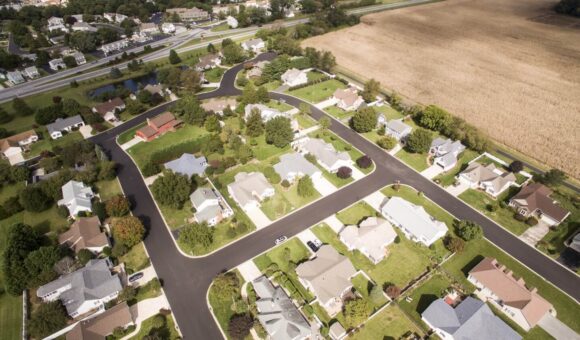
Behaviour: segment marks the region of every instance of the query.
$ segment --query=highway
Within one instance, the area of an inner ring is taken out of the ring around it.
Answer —
[[[577,275],[541,253],[427,179],[338,121],[332,119],[331,130],[374,160],[376,169],[373,173],[275,222],[271,225],[237,241],[208,256],[195,258],[186,257],[179,252],[149,192],[137,167],[130,158],[115,142],[116,136],[151,117],[169,109],[172,104],[165,104],[111,130],[90,138],[94,142],[100,144],[118,165],[118,177],[124,192],[131,199],[134,215],[142,219],[149,231],[144,241],[154,267],[161,279],[176,320],[185,339],[215,339],[223,337],[206,302],[206,294],[215,275],[239,265],[274,246],[274,240],[282,235],[291,237],[387,185],[399,181],[412,186],[459,219],[466,219],[474,221],[483,227],[486,238],[578,301],[580,297],[580,280]],[[236,74],[242,69],[242,65],[238,65],[225,72],[220,88],[212,92],[200,94],[200,99],[241,94],[234,84]],[[285,94],[271,92],[270,97],[281,100],[297,108],[304,101]],[[326,114],[309,103],[314,118],[319,119]],[[261,54],[257,59],[261,60],[274,58],[274,53]]]

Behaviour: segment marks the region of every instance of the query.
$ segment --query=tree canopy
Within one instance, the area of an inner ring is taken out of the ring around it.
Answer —
[[[294,133],[291,126],[291,122],[288,118],[279,116],[269,120],[265,125],[265,139],[268,144],[272,144],[279,148],[285,147],[292,142],[294,137]]]
[[[405,146],[407,150],[413,153],[424,153],[428,151],[431,145],[433,139],[432,134],[430,131],[424,129],[418,128],[413,131],[408,138],[406,142]]]
[[[116,241],[130,248],[142,241],[144,237],[145,233],[145,229],[141,221],[137,217],[133,216],[124,216],[126,217],[115,218],[112,223],[113,235]]]
[[[351,119],[351,125],[354,130],[360,133],[370,132],[376,127],[377,123],[377,114],[375,110],[371,107],[366,107],[359,110],[355,113]]]
[[[169,206],[176,209],[181,209],[183,205],[189,198],[192,186],[190,179],[184,175],[175,173],[169,170],[165,170],[162,176],[158,177],[151,186],[151,190],[157,202],[162,205]]]
[[[455,222],[455,226],[456,234],[460,237],[466,241],[469,241],[482,238],[483,236],[483,231],[480,225],[472,221],[464,220]]]

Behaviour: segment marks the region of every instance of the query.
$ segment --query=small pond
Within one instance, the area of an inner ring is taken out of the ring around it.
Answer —
[[[90,91],[88,96],[94,99],[103,95],[110,92],[114,92],[120,88],[124,88],[128,90],[132,93],[136,93],[140,88],[145,86],[149,84],[153,85],[158,83],[156,73],[153,73],[143,76],[129,79],[115,83],[99,87]]]

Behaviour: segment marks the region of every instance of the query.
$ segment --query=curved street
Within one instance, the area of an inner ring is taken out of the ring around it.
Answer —
[[[148,228],[148,234],[144,242],[156,271],[159,275],[177,322],[185,339],[215,339],[223,337],[212,316],[206,301],[206,295],[212,280],[218,273],[236,266],[274,246],[274,240],[283,234],[290,237],[383,187],[397,181],[414,187],[457,218],[475,221],[483,227],[486,238],[578,301],[580,297],[580,280],[578,276],[530,246],[421,175],[338,121],[332,119],[331,130],[374,160],[376,169],[373,173],[293,213],[265,228],[253,233],[206,257],[196,258],[185,257],[176,248],[169,230],[165,225],[137,167],[130,158],[116,143],[117,135],[170,108],[172,104],[168,103],[151,110],[124,124],[91,138],[93,142],[100,144],[119,165],[118,176],[124,192],[133,203],[133,213],[142,219]],[[240,64],[226,71],[218,90],[198,95],[200,99],[204,99],[229,95],[238,95],[242,92],[234,86],[237,73],[244,67]],[[305,102],[286,94],[271,92],[270,96],[296,107]],[[318,119],[327,114],[311,105],[312,117]],[[262,60],[274,58],[275,54],[265,53],[255,59]]]

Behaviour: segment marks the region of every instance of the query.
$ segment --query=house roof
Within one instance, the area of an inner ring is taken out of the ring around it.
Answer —
[[[399,197],[393,196],[382,206],[382,212],[387,215],[409,232],[418,238],[424,237],[427,240],[431,240],[442,232],[447,232],[448,229],[445,223],[436,220],[425,211],[423,207],[411,203]]]
[[[254,39],[252,39],[242,43],[242,45],[246,46],[247,48],[251,48],[255,46],[257,46],[261,44],[264,44],[264,42],[262,39],[258,38]]]
[[[303,149],[307,152],[311,154],[321,163],[325,165],[330,168],[334,166],[337,162],[342,161],[351,161],[350,155],[346,152],[337,152],[332,144],[327,143],[320,139],[315,138],[311,138],[303,145]]]
[[[199,221],[203,222],[205,221],[209,221],[214,218],[220,215],[223,211],[220,205],[218,204],[216,205],[211,205],[207,207],[202,210],[195,213],[195,218]]]
[[[110,308],[94,317],[78,322],[66,335],[66,340],[100,340],[105,339],[106,336],[112,334],[115,328],[120,327],[124,327],[129,324],[133,323],[133,317],[129,307],[125,301]]]
[[[157,130],[154,128],[148,125],[145,126],[137,130],[137,132],[147,138],[149,138],[153,136],[157,133]]]
[[[504,304],[521,310],[523,315],[529,324],[533,327],[539,322],[541,318],[553,308],[551,304],[536,293],[535,289],[529,290],[525,285],[523,278],[516,280],[513,276],[511,271],[505,272],[505,266],[501,266],[495,259],[489,257],[484,259],[469,272],[469,275],[473,277],[502,300]]]
[[[386,252],[386,247],[393,242],[397,236],[397,234],[391,225],[385,219],[374,217],[367,217],[359,226],[353,225],[347,225],[340,233],[340,239],[350,248],[354,248],[360,250],[365,249],[373,259],[380,259],[384,257]]]
[[[201,104],[204,110],[208,111],[219,112],[223,112],[223,110],[229,106],[229,107],[233,109],[237,106],[237,101],[233,98],[221,98],[223,99],[218,99],[210,100]]]
[[[513,196],[511,200],[521,207],[526,207],[531,212],[538,210],[543,214],[547,215],[553,219],[561,222],[568,216],[569,211],[556,204],[554,200],[549,196],[553,193],[549,188],[539,183],[532,183],[522,188],[519,193]]]
[[[31,66],[24,69],[24,71],[25,73],[30,74],[37,74],[39,73],[37,67],[35,66]]]
[[[342,101],[345,105],[350,106],[354,105],[358,99],[363,97],[359,96],[357,90],[354,88],[350,87],[346,89],[339,89],[335,90],[333,96],[340,101]]]
[[[165,168],[171,170],[175,173],[186,175],[188,178],[195,174],[198,175],[202,175],[207,167],[207,161],[204,156],[196,157],[194,154],[185,153],[179,158],[171,161],[164,164]]]
[[[190,196],[190,200],[192,204],[196,209],[204,203],[205,201],[210,200],[214,200],[219,199],[220,196],[211,188],[205,188],[201,187],[203,188],[199,188],[193,192]]]
[[[238,203],[243,206],[255,200],[254,193],[260,196],[268,190],[273,190],[273,188],[262,173],[258,172],[253,172],[249,173],[241,172],[237,174],[236,173],[234,182],[228,185],[228,188],[233,194]]]
[[[65,118],[60,118],[56,119],[53,123],[46,125],[46,127],[49,133],[55,132],[57,131],[59,132],[64,130],[64,129],[84,122],[81,116],[80,115],[76,115],[71,117]]]
[[[350,278],[357,272],[348,258],[339,254],[331,245],[323,245],[316,253],[316,258],[300,264],[296,270],[298,276],[310,283],[317,296],[323,304],[333,298],[337,298],[348,288],[352,286]]]
[[[4,152],[5,151],[10,147],[15,146],[19,146],[19,142],[23,141],[31,137],[32,136],[37,136],[36,132],[33,130],[30,130],[23,132],[0,140],[0,151]]]
[[[104,247],[110,244],[105,232],[101,231],[101,224],[97,216],[92,217],[84,218],[79,218],[70,226],[69,230],[59,235],[58,238],[59,244],[64,244],[68,247],[72,248],[76,253],[83,249],[93,247]]]
[[[274,287],[266,277],[262,276],[252,282],[255,290],[259,298],[256,302],[258,313],[258,319],[272,339],[283,340],[303,339],[311,336],[311,328],[309,324],[290,299],[281,287]]]
[[[457,163],[457,154],[453,152],[448,152],[450,153],[445,153],[444,155],[435,158],[435,162],[440,164],[445,168],[446,168],[453,165]]]
[[[475,339],[493,339],[512,340],[521,339],[521,336],[495,315],[485,303],[472,297],[468,297],[454,308],[449,305],[442,299],[437,299],[422,313],[422,317],[432,326],[452,335],[454,339],[460,340]]]
[[[159,128],[163,126],[176,120],[175,116],[170,112],[167,111],[149,120],[149,126],[154,126],[155,128]]]
[[[141,23],[139,28],[141,29],[139,30],[152,29],[158,29],[158,26],[154,23]]]
[[[500,191],[507,183],[516,181],[515,175],[510,172],[501,171],[501,174],[496,173],[496,167],[494,163],[491,163],[485,166],[477,162],[472,162],[461,174],[461,175],[468,178],[472,183],[488,182],[491,184],[495,192]]]
[[[401,118],[396,120],[392,120],[387,122],[386,127],[388,129],[399,134],[402,134],[411,130],[411,126],[408,125],[403,122]]]
[[[330,326],[329,331],[329,335],[330,335],[332,339],[337,339],[346,334],[346,331],[339,321],[336,321]]]
[[[288,69],[281,77],[283,81],[291,81],[303,76],[307,74],[304,71],[296,69],[297,68],[290,68],[292,69]]]
[[[152,94],[162,94],[163,90],[163,86],[164,85],[160,84],[151,85],[153,84],[148,84],[142,89]]]
[[[273,166],[275,171],[284,179],[290,179],[292,174],[300,173],[308,176],[312,176],[320,171],[317,167],[304,158],[304,156],[298,153],[291,153],[280,156],[280,162]]]
[[[216,59],[218,59],[221,57],[217,54],[208,54],[199,58],[199,62],[196,65],[196,66],[201,68],[205,68],[209,66],[212,66],[216,64]]]
[[[458,140],[454,141],[439,137],[433,140],[431,144],[431,148],[437,148],[437,154],[442,155],[449,153],[453,153],[457,155],[465,150],[465,146]]]
[[[81,207],[90,210],[92,206],[91,201],[93,194],[91,187],[85,186],[83,182],[71,180],[63,185],[61,189],[62,191],[63,199],[58,201],[58,205],[70,204],[69,209],[71,213],[77,210],[77,207]]]
[[[288,118],[286,114],[262,104],[247,104],[244,109],[245,115],[245,119],[248,119],[251,114],[253,110],[257,110],[260,112],[262,120],[266,122],[276,117],[280,116]]]
[[[123,107],[125,104],[123,100],[119,97],[115,97],[117,98],[110,99],[110,100],[95,106],[95,109],[99,114],[104,115],[109,112],[113,112],[119,107]]]
[[[37,296],[41,297],[66,286],[71,285],[70,289],[63,292],[60,297],[69,314],[74,312],[86,301],[101,299],[122,290],[121,282],[117,274],[112,275],[109,268],[110,264],[107,259],[99,259],[95,260],[91,260],[82,268],[72,273],[63,276],[49,283],[38,288],[37,292]]]

